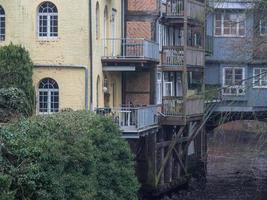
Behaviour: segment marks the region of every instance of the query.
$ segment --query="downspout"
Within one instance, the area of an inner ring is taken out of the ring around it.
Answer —
[[[125,4],[124,0],[121,0],[121,30],[122,30],[121,34],[121,38],[125,38],[126,37],[125,34]]]
[[[89,84],[88,86],[89,80],[89,74],[88,76],[89,72],[88,67],[84,65],[58,65],[50,64],[52,65],[48,64],[34,64],[34,67],[51,67],[72,68],[81,68],[85,70],[85,110],[88,111],[89,109]]]
[[[92,39],[93,41],[92,36],[93,38],[92,33],[92,2],[93,1],[89,0],[89,35],[90,33],[89,40],[89,51],[90,67],[90,111],[93,111],[93,50]]]

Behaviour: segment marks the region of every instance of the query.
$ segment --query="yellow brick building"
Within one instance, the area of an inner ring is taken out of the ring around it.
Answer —
[[[37,113],[51,113],[70,108],[74,110],[89,109],[93,109],[98,106],[115,106],[120,104],[120,75],[109,76],[109,74],[103,74],[102,68],[101,57],[104,51],[104,38],[117,37],[121,37],[121,2],[117,0],[53,0],[49,1],[39,0],[0,0],[0,4],[2,12],[0,20],[5,23],[0,23],[0,47],[11,43],[23,45],[29,52],[34,64],[34,70],[33,79],[36,92],[37,106]]]

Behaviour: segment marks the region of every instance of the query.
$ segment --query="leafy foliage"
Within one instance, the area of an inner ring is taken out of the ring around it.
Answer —
[[[11,44],[7,46],[5,46],[0,48],[0,88],[18,88],[22,90],[25,94],[29,102],[30,107],[28,112],[32,112],[34,108],[34,91],[32,78],[33,70],[33,64],[31,60],[28,52],[23,47]]]
[[[25,94],[22,90],[15,88],[9,88],[7,89],[3,88],[1,89],[0,90],[0,122],[7,122],[11,120],[12,119],[23,116],[28,116],[30,115],[29,111],[31,110],[31,106]]]
[[[69,199],[74,200],[78,199],[107,200],[136,200],[139,185],[135,176],[133,157],[127,144],[120,136],[120,132],[110,119],[84,112],[66,112],[50,116],[40,116],[25,120],[0,130],[0,149],[0,191],[2,195],[0,199],[35,199],[46,200]]]

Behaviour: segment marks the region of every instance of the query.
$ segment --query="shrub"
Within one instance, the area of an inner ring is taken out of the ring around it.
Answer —
[[[25,116],[25,117],[30,115],[31,106],[25,94],[22,90],[15,88],[9,88],[7,89],[3,88],[1,89],[0,90],[0,122],[8,122],[13,119],[18,117]]]
[[[31,106],[29,111],[32,112],[34,109],[34,91],[32,78],[33,70],[33,64],[30,58],[29,54],[23,47],[16,45],[11,44],[7,46],[5,46],[0,48],[0,88],[10,88],[12,87],[21,89],[25,94]]]
[[[126,141],[120,138],[120,132],[110,119],[84,112],[66,112],[50,116],[39,116],[23,121],[0,130],[0,141],[2,145],[0,157],[0,189],[7,199],[37,199],[46,200],[69,199],[74,200],[78,199],[93,200],[136,200],[139,186],[134,171],[134,166],[133,157]]]

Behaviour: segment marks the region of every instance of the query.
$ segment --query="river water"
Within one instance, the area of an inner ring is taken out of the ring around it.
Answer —
[[[189,186],[188,190],[177,192],[163,198],[165,200],[267,200],[267,139],[266,134],[259,134],[243,132],[227,131],[229,132],[220,132],[215,134],[211,134],[209,138],[208,159],[208,174],[206,180],[192,180]]]

